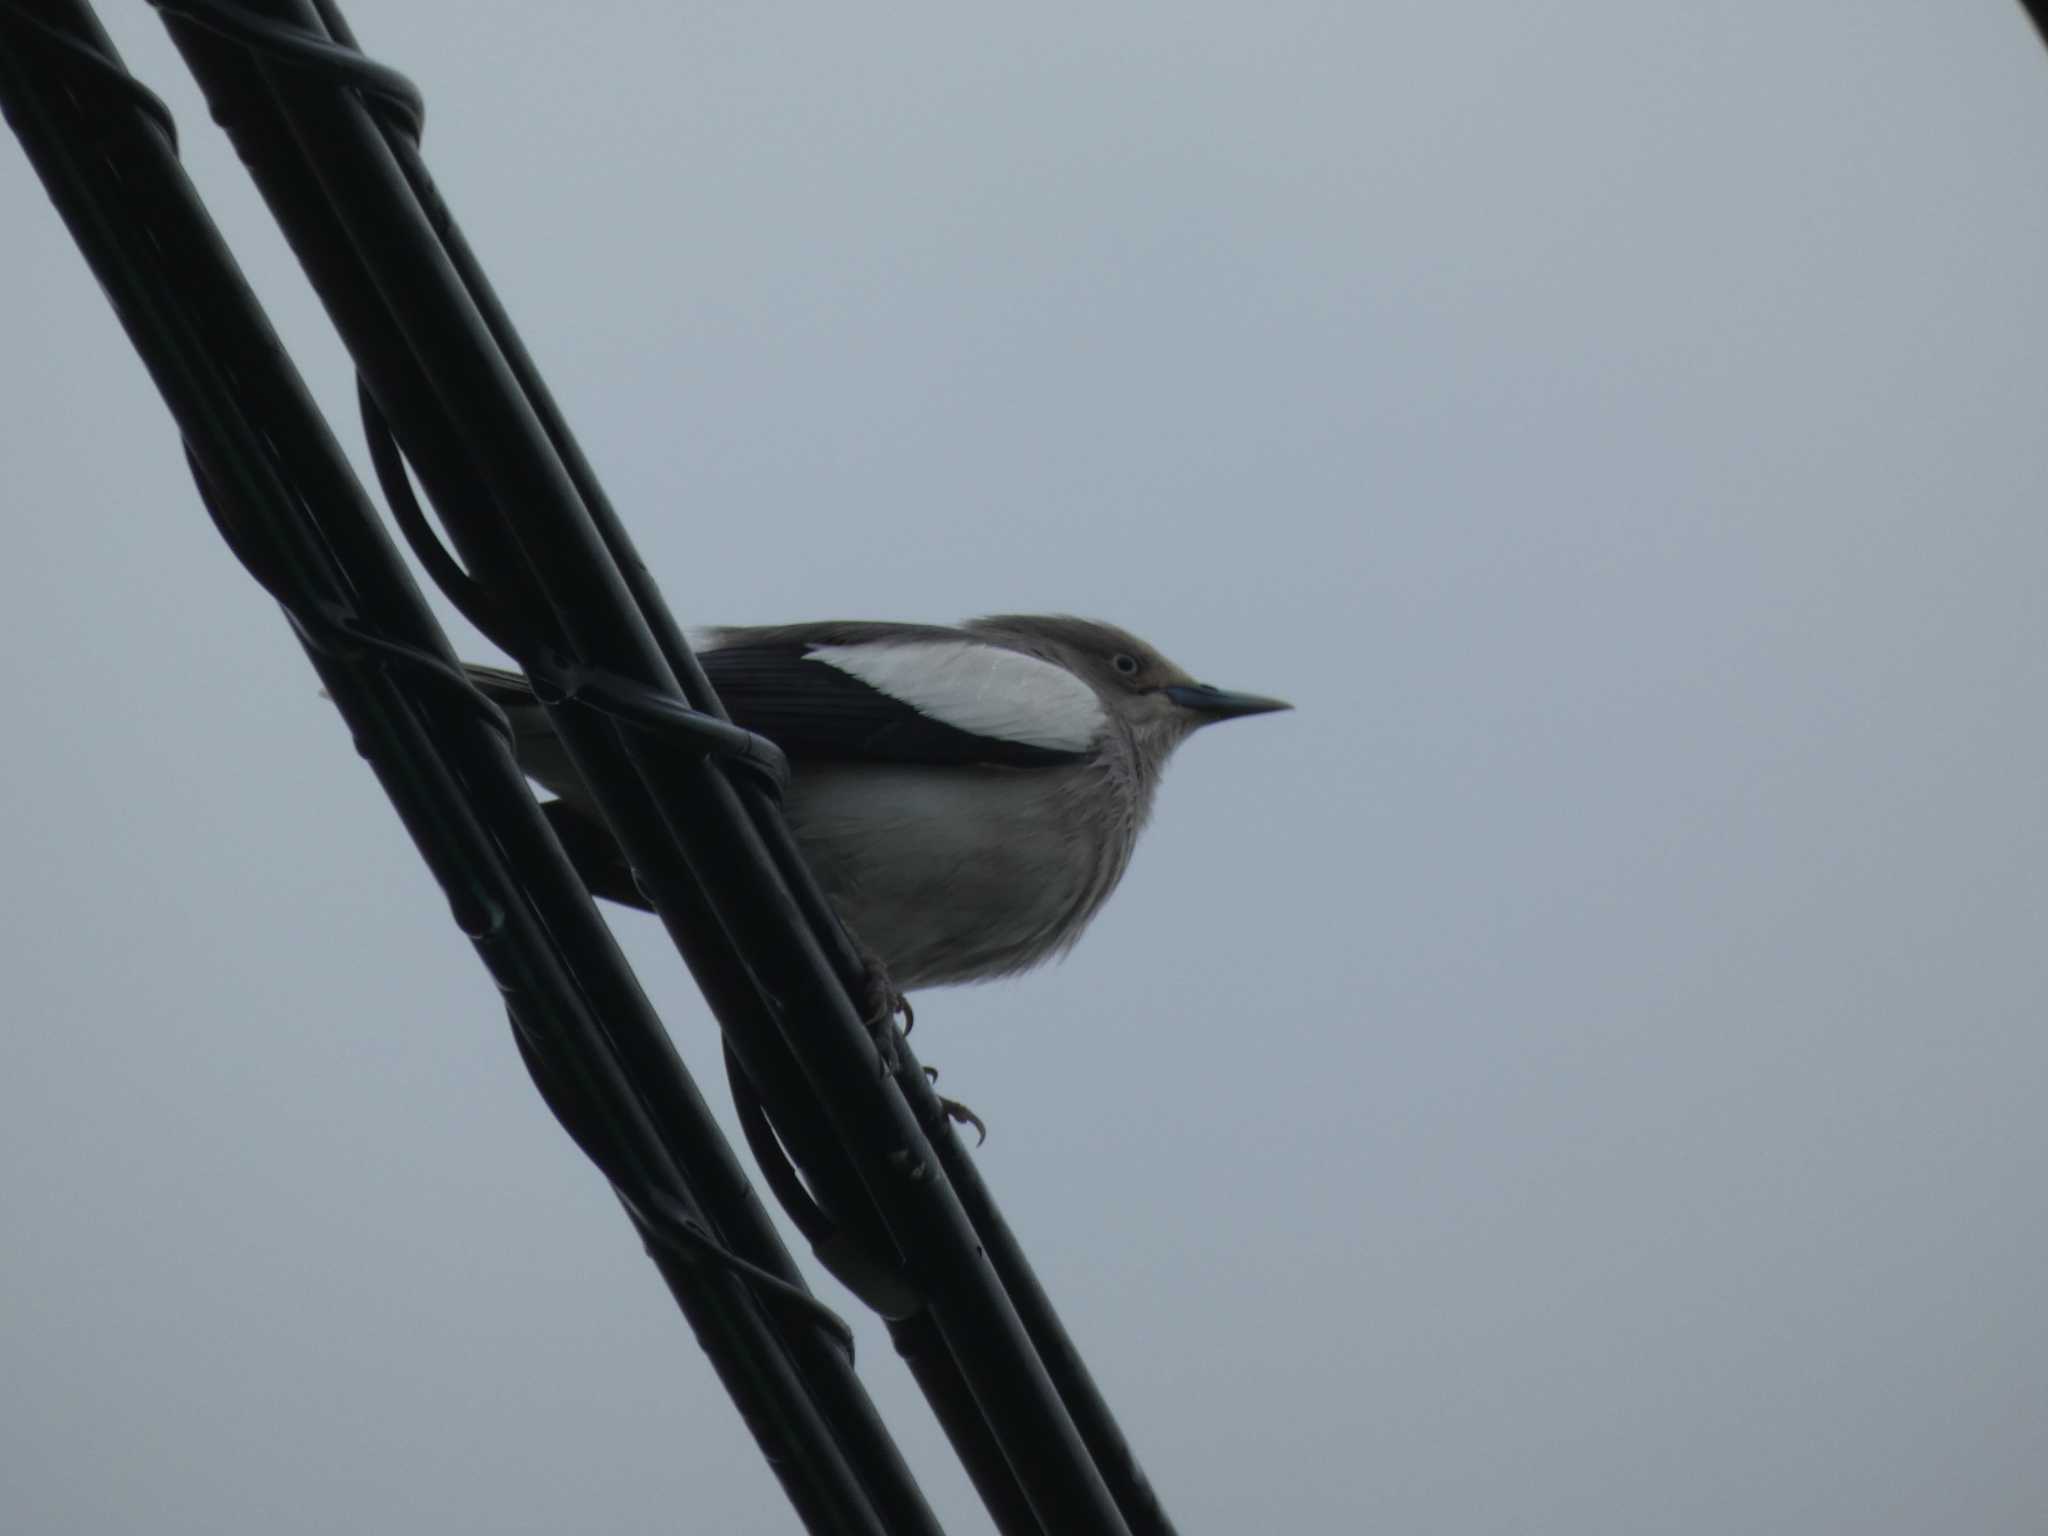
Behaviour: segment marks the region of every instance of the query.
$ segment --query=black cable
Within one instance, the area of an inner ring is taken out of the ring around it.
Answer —
[[[321,76],[336,84],[364,93],[384,112],[395,115],[398,125],[415,144],[423,138],[425,109],[423,94],[409,78],[348,45],[344,46],[311,29],[282,21],[231,0],[149,0],[160,12],[186,20],[281,63]]]
[[[665,1039],[536,807],[507,749],[501,716],[473,708],[467,682],[198,204],[136,92],[108,84],[120,61],[84,6],[52,0],[26,25],[16,3],[0,11],[0,93],[10,120],[177,418],[211,512],[249,568],[286,600],[295,628],[484,960],[531,1029],[560,1044],[558,1079],[608,1127],[611,1168],[631,1197],[653,1255],[812,1529],[871,1533],[934,1528],[898,1466],[873,1496],[874,1431],[842,1428],[857,1387],[845,1373],[843,1324],[791,1299],[797,1273],[749,1196],[705,1109],[676,1069],[657,1121],[643,1107],[659,1062],[622,1072],[613,1041]],[[675,1172],[680,1156],[720,1213],[712,1222]],[[867,1470],[856,1478],[841,1444],[855,1444]],[[74,39],[62,48],[48,42],[52,26]]]
[[[397,73],[359,58],[332,2],[171,0],[172,32],[359,361],[373,448],[398,521],[436,579],[526,667],[629,859],[717,1010],[754,1106],[741,1112],[772,1182],[819,1217],[806,1235],[882,1311],[1004,1531],[1168,1530],[1084,1373],[999,1217],[969,1214],[952,1187],[980,1187],[905,1044],[889,1052],[899,1094],[884,1088],[874,1044],[848,998],[861,964],[774,811],[781,754],[729,723],[418,159],[419,94]],[[544,1034],[527,1022],[517,1031],[552,1106],[610,1176],[685,1305],[709,1229],[633,1194],[651,1171],[644,1131],[701,1109],[662,1038],[613,1032],[634,1100],[628,1107],[577,1052],[528,1051]],[[295,606],[303,639],[346,671],[367,666],[466,699],[473,693],[436,634],[432,648],[377,636],[376,592],[349,588]],[[519,899],[466,865],[489,849],[454,850],[393,791],[488,964],[532,982]],[[855,1385],[814,1368],[811,1387],[894,1530],[928,1529],[929,1518]],[[836,1456],[819,1442],[808,1471],[788,1465],[805,1441],[782,1439],[778,1468],[807,1522],[833,1530],[850,1514],[808,1480]],[[793,1431],[748,1409],[752,1365],[713,1353],[764,1445]],[[405,482],[410,459],[462,557],[441,546]],[[243,487],[218,493],[223,534],[248,548]],[[710,1267],[741,1280],[756,1262],[721,1240]],[[418,771],[383,763],[387,783],[410,789]],[[582,914],[556,909],[543,922],[581,931]],[[503,719],[488,734],[501,769]],[[532,836],[531,797],[514,843]],[[752,773],[727,783],[727,761]]]
[[[917,1281],[940,1314],[940,1334],[1045,1523],[1056,1529],[1123,1529],[1117,1501],[1141,1518],[1157,1504],[1121,1487],[1114,1503],[1063,1401],[1015,1308],[985,1261],[981,1240],[936,1168],[920,1122],[898,1096],[876,1092],[874,1047],[846,998],[849,948],[769,807],[737,802],[719,775],[692,776],[660,748],[644,749],[614,729],[592,730],[582,710],[561,710],[555,723],[628,859],[711,998],[750,1077],[772,1095],[776,1126],[792,1147],[810,1146],[813,1107],[822,1111],[860,1184],[848,1190],[836,1159],[801,1158],[808,1178],[838,1202],[866,1191],[899,1254],[917,1256]],[[644,679],[662,692],[678,677],[695,708],[716,711],[712,695],[430,182],[402,123],[368,133],[350,98],[276,94],[332,205],[341,212],[373,286],[384,294],[427,393],[448,417],[439,441],[406,443],[470,569],[518,593],[525,612],[550,615],[561,645],[612,675]],[[414,449],[424,445],[441,466],[469,469],[481,488],[450,495]],[[383,369],[366,371],[378,396],[421,386]],[[277,0],[263,9],[312,25],[309,8]],[[434,232],[430,245],[411,244],[411,225],[423,219]],[[237,136],[246,161],[258,168],[252,134]],[[721,930],[730,950],[706,941],[707,918]],[[766,1018],[744,995],[757,990]]]

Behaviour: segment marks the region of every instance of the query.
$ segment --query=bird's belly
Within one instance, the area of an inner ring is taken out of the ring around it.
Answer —
[[[1122,859],[1107,847],[1116,840],[1088,836],[1070,770],[926,769],[888,765],[801,766],[786,798],[791,828],[838,910],[858,939],[881,959],[898,988],[981,979],[1025,968],[1070,944],[1120,871]]]

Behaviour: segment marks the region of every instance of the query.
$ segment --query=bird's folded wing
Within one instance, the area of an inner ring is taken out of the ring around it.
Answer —
[[[766,736],[793,757],[953,766],[972,764],[1046,768],[1083,758],[1102,719],[1101,705],[1088,685],[1053,663],[939,630],[931,635],[881,642],[831,643],[781,637],[741,640],[697,652],[699,660],[735,723]],[[469,678],[506,711],[521,739],[553,734],[524,676],[507,670],[468,664]]]
[[[832,645],[800,641],[743,642],[701,652],[698,658],[736,723],[769,737],[794,757],[949,765],[978,764],[1037,767],[1074,762],[1087,752],[1102,709],[1088,685],[1051,663],[969,639],[944,638]]]

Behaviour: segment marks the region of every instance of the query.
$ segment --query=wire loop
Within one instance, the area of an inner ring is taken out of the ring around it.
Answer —
[[[404,74],[317,33],[256,13],[226,0],[148,0],[160,12],[188,21],[283,64],[321,74],[362,93],[370,108],[418,145],[424,132],[424,93]]]
[[[851,1325],[817,1298],[728,1249],[707,1231],[697,1219],[675,1205],[667,1196],[657,1191],[644,1201],[637,1201],[623,1193],[619,1194],[652,1250],[673,1252],[690,1259],[708,1260],[745,1279],[761,1296],[797,1313],[826,1332],[851,1365],[856,1350]]]
[[[174,156],[180,151],[175,121],[166,103],[118,64],[77,35],[50,23],[16,0],[7,0],[3,8],[16,24],[25,27],[93,73],[101,85],[133,104],[163,137]]]

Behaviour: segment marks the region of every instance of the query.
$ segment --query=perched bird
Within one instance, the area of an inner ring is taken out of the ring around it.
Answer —
[[[784,807],[794,836],[835,908],[896,989],[983,980],[1028,968],[1070,949],[1123,875],[1169,755],[1195,730],[1214,721],[1290,708],[1286,702],[1202,685],[1142,641],[1106,623],[1062,616],[985,617],[954,627],[872,622],[835,622],[714,629],[692,637],[701,663],[734,721],[778,743],[792,764]],[[594,803],[523,676],[474,665],[469,677],[508,712],[520,766],[560,799],[547,807],[565,846],[596,895],[647,906]]]

